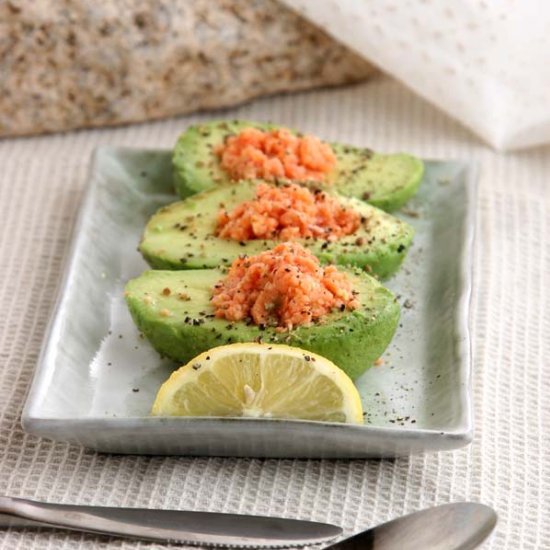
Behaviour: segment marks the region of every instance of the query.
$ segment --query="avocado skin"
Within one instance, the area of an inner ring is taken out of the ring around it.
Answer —
[[[277,240],[254,240],[243,242],[221,239],[215,235],[217,216],[221,203],[228,210],[245,200],[254,198],[257,181],[242,181],[237,185],[225,184],[192,196],[183,201],[164,206],[151,218],[146,227],[139,249],[150,266],[156,269],[193,269],[214,268],[229,264],[241,254],[253,255],[277,245]],[[397,271],[406,255],[411,244],[414,232],[411,226],[387,213],[361,201],[331,193],[345,205],[357,211],[367,221],[352,235],[343,237],[335,242],[329,242],[323,239],[301,239],[297,241],[314,254],[324,263],[332,263],[355,266],[369,270],[379,278],[385,279]]]
[[[342,195],[357,198],[389,212],[398,209],[417,192],[424,173],[424,164],[420,159],[404,153],[384,154],[374,152],[369,149],[334,143],[330,143],[338,160],[337,170],[331,177],[327,186],[333,188]],[[215,121],[190,126],[179,138],[175,146],[172,159],[174,184],[176,193],[183,199],[195,193],[203,191],[224,183],[233,183],[221,168],[217,157],[213,152],[213,148],[221,144],[228,135],[235,134],[248,127],[253,127],[265,130],[280,128],[276,125],[243,120]],[[305,184],[312,184],[319,188],[319,182],[299,182]]]
[[[359,291],[360,307],[352,312],[335,312],[328,315],[324,323],[294,329],[288,332],[278,332],[269,327],[262,330],[254,325],[213,318],[213,309],[210,304],[211,290],[215,283],[223,277],[221,270],[195,270],[186,272],[168,271],[148,271],[127,283],[125,295],[130,312],[137,326],[159,353],[181,364],[185,364],[198,354],[217,346],[231,343],[260,341],[266,343],[281,343],[302,348],[319,354],[331,360],[353,379],[363,374],[384,351],[394,335],[400,315],[399,306],[392,293],[370,276],[356,271],[348,271],[354,287]],[[190,301],[182,301],[178,296],[179,292],[188,293]],[[171,312],[170,316],[162,316],[163,309]],[[168,287],[171,291],[167,297],[163,292]]]

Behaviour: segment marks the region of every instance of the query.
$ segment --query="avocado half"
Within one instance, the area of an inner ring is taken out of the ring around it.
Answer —
[[[399,306],[392,293],[373,278],[362,272],[346,270],[354,288],[359,294],[360,307],[353,311],[336,311],[327,315],[323,323],[300,327],[287,332],[279,332],[269,327],[262,330],[258,326],[214,318],[214,310],[210,302],[213,286],[224,276],[221,270],[214,269],[186,271],[147,271],[127,283],[125,295],[128,306],[135,323],[159,353],[183,365],[200,353],[219,345],[241,342],[281,343],[302,348],[319,354],[331,360],[353,379],[361,375],[384,351],[392,339],[398,323],[400,313]]]
[[[368,149],[335,143],[330,143],[337,158],[337,167],[329,176],[325,186],[333,189],[342,195],[363,200],[386,211],[392,211],[400,207],[417,192],[424,173],[424,165],[420,159],[404,153],[392,154],[379,154]],[[214,152],[215,147],[221,145],[228,136],[235,134],[246,128],[253,127],[264,130],[281,128],[275,125],[241,120],[217,121],[190,126],[179,138],[174,148],[173,157],[174,183],[176,192],[182,199],[191,195],[231,181],[220,165],[218,157]],[[319,187],[319,182],[315,181],[314,186]]]
[[[216,237],[217,214],[222,207],[230,212],[238,203],[255,198],[257,181],[243,181],[236,185],[223,185],[161,208],[150,220],[146,226],[139,248],[147,262],[155,269],[190,269],[213,268],[231,264],[241,254],[253,255],[274,247],[278,241],[261,240],[237,241]],[[381,278],[389,277],[399,268],[411,244],[414,232],[411,226],[387,213],[361,201],[333,194],[344,206],[355,209],[361,215],[363,222],[355,233],[332,242],[322,239],[301,239],[297,241],[325,263],[346,264],[368,269]]]

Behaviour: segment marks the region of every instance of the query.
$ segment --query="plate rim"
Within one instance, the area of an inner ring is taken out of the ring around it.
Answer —
[[[54,437],[66,427],[81,428],[88,426],[108,432],[122,429],[136,431],[157,424],[176,424],[184,428],[189,424],[206,424],[217,423],[242,425],[260,423],[265,426],[266,419],[213,417],[171,418],[145,416],[125,417],[76,417],[62,418],[37,414],[36,409],[39,405],[39,395],[53,373],[53,366],[47,361],[55,335],[59,331],[62,320],[61,312],[64,301],[67,297],[66,290],[73,276],[79,244],[83,237],[83,228],[101,184],[97,177],[102,155],[124,152],[129,153],[167,154],[171,149],[102,145],[95,148],[86,176],[87,187],[71,230],[71,239],[61,276],[56,291],[56,296],[42,340],[40,352],[27,393],[21,419],[23,430],[31,434],[63,441],[76,441],[69,437]],[[466,200],[460,263],[460,294],[458,298],[455,318],[459,341],[457,345],[459,361],[463,365],[460,371],[460,404],[463,409],[462,425],[455,429],[440,429],[388,427],[361,424],[357,425],[303,420],[269,419],[270,430],[274,425],[305,426],[314,430],[330,428],[361,434],[366,438],[370,434],[404,442],[434,438],[447,443],[439,450],[449,450],[465,446],[473,440],[474,431],[473,380],[473,352],[470,326],[473,297],[474,262],[473,253],[477,224],[476,202],[478,197],[479,164],[465,159],[422,158],[423,162],[442,163],[453,163],[460,166],[465,171],[464,184]]]

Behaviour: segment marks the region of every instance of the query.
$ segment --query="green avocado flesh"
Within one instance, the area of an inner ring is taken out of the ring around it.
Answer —
[[[329,175],[325,185],[343,195],[363,200],[386,211],[392,211],[400,207],[416,193],[423,176],[424,166],[422,160],[407,154],[380,154],[367,149],[334,143],[330,143],[337,158],[337,166],[333,173]],[[182,198],[231,181],[225,171],[221,168],[218,157],[214,152],[215,147],[221,145],[227,137],[249,127],[253,127],[265,130],[279,128],[278,126],[248,121],[217,121],[191,126],[179,137],[173,152],[174,181],[176,192]],[[318,188],[319,182],[314,182]]]
[[[346,270],[360,301],[360,307],[353,311],[335,312],[328,314],[322,323],[297,328],[287,332],[278,332],[272,327],[262,329],[254,325],[214,318],[214,310],[210,303],[212,288],[223,276],[222,271],[213,269],[186,271],[147,271],[127,283],[125,296],[131,314],[138,327],[160,354],[184,365],[200,353],[219,345],[240,342],[280,343],[298,347],[317,353],[331,360],[353,379],[361,375],[384,351],[390,342],[397,327],[400,312],[398,304],[391,292],[382,286],[373,278],[361,272]]]
[[[270,240],[238,241],[220,238],[215,235],[218,213],[222,207],[230,212],[240,202],[255,198],[257,182],[242,181],[237,185],[223,185],[161,208],[148,222],[139,249],[148,263],[155,269],[195,269],[214,268],[229,264],[241,254],[253,255],[274,247],[278,241]],[[410,246],[414,231],[408,224],[370,205],[352,198],[337,197],[342,204],[357,211],[364,220],[355,233],[332,242],[322,239],[301,239],[297,241],[326,263],[346,264],[368,269],[379,278],[386,278],[398,269]]]

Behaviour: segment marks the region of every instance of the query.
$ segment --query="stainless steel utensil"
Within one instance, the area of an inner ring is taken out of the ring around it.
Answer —
[[[475,548],[487,538],[497,523],[497,514],[489,507],[481,504],[468,502],[461,502],[442,505],[419,511],[387,522],[331,545],[324,550],[471,550]]]
[[[282,518],[205,512],[72,505],[47,503],[3,496],[0,500],[0,527],[36,527],[59,528],[102,534],[167,542],[236,547],[268,548],[309,545],[328,541],[340,535],[342,528],[328,524]]]
[[[270,548],[307,545],[325,542],[339,536],[343,530],[333,525],[292,519],[204,512],[70,505],[45,503],[9,497],[0,497],[0,527],[38,527],[71,529],[93,533],[151,540],[232,547]],[[483,504],[463,502],[438,506],[410,514],[380,525],[326,547],[325,550],[431,550],[473,550],[492,532],[497,520],[496,512]]]

